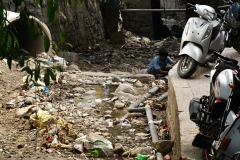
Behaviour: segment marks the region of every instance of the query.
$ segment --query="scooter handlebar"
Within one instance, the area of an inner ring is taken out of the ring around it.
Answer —
[[[229,5],[226,5],[222,6],[218,6],[218,9],[227,9],[231,6]]]

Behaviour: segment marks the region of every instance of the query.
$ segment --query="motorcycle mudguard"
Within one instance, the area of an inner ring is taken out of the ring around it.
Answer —
[[[199,63],[205,63],[206,59],[205,55],[204,57],[203,54],[203,53],[200,47],[193,43],[189,42],[189,43],[185,45],[182,49],[179,54],[180,56],[183,55],[187,55],[195,60]]]
[[[238,117],[230,127],[229,130],[227,127],[226,130],[228,129],[228,131],[225,135],[221,135],[221,139],[219,147],[216,152],[226,155],[226,157],[230,157],[234,155],[236,152],[240,151],[240,121],[240,117]],[[223,142],[225,137],[226,138],[227,138],[229,142],[227,146],[226,142]],[[222,146],[226,146],[225,148],[221,147],[221,144],[224,144],[222,143],[226,143],[223,145]]]

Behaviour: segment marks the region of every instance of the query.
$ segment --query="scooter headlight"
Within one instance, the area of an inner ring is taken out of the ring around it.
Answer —
[[[211,34],[211,29],[208,27],[202,39],[203,40],[204,40],[210,36]]]

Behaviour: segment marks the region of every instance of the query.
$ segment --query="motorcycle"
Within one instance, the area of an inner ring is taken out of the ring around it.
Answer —
[[[189,78],[196,70],[198,66],[206,64],[207,56],[212,51],[217,51],[221,52],[224,48],[224,39],[225,31],[221,30],[222,22],[222,18],[218,19],[215,11],[212,7],[205,5],[198,5],[200,4],[193,5],[188,2],[188,6],[196,12],[200,17],[193,17],[188,20],[183,31],[179,54],[181,58],[178,64],[177,71],[178,75],[182,78]]]
[[[240,52],[240,7],[239,3],[235,2],[234,4],[231,0],[224,0],[224,3],[231,4],[225,6],[228,7],[227,11],[221,10],[223,11],[221,11],[224,16],[223,17],[222,29],[226,31],[225,34],[225,47],[233,47],[239,54]]]
[[[195,138],[192,145],[203,149],[203,159],[208,160],[227,160],[231,158],[240,157],[240,139],[236,136],[239,136],[240,132],[240,117],[238,116],[240,104],[238,99],[240,95],[240,70],[237,61],[223,56],[216,52],[213,52],[216,56],[221,58],[221,60],[218,60],[214,68],[208,77],[210,77],[210,96],[203,96],[199,99],[194,98],[190,103],[189,108],[190,119],[198,125],[201,134],[198,134]]]

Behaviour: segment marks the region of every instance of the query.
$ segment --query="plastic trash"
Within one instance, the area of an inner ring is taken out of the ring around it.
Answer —
[[[59,147],[58,146],[58,138],[57,140],[58,136],[56,135],[55,135],[51,144],[51,148]]]
[[[48,148],[46,151],[49,153],[52,153],[53,151],[53,149],[52,148]]]
[[[130,122],[126,119],[124,120],[118,124],[118,126],[122,126],[131,127],[131,126]]]
[[[20,108],[26,103],[24,102],[19,102],[18,105],[19,109]]]
[[[154,82],[152,82],[152,87],[155,87],[156,85],[156,83]]]
[[[96,59],[96,57],[94,56],[89,56],[89,59],[92,61]]]
[[[33,83],[30,87],[32,88],[36,86],[34,85]]]
[[[48,87],[44,87],[44,91],[47,93],[51,92],[50,91]]]
[[[137,160],[147,160],[149,157],[149,155],[145,155],[139,154],[137,156]]]
[[[98,157],[100,153],[101,152],[97,149],[96,149],[92,151],[87,153],[89,155],[93,156],[94,157]]]
[[[52,60],[49,56],[48,58],[48,62],[52,62]]]
[[[113,127],[113,121],[111,120],[107,123],[109,124],[108,127]]]

